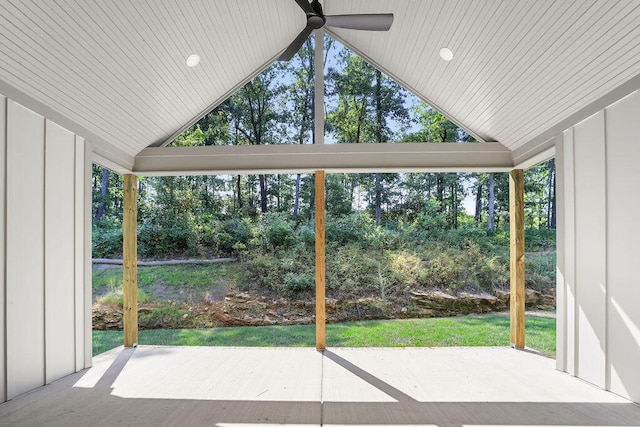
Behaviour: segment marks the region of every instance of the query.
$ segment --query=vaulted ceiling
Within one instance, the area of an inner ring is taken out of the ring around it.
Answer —
[[[92,142],[97,153],[124,168],[131,168],[136,155],[149,146],[162,144],[209,111],[276,58],[305,25],[305,15],[293,0],[59,0],[55,1],[7,0],[0,2],[0,92],[30,107],[46,111]],[[388,33],[332,29],[331,36],[335,37],[483,141],[496,141],[523,157],[558,132],[586,116],[598,104],[640,88],[640,2],[636,0],[396,0],[324,0],[323,5],[326,14],[393,12],[394,24]],[[187,68],[185,58],[195,52],[202,57],[199,67]],[[445,63],[437,53],[445,46],[453,50],[454,60]]]

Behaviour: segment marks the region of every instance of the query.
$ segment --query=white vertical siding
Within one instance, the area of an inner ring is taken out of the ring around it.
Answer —
[[[46,121],[46,132],[45,160],[46,164],[45,181],[45,298],[46,383],[63,376],[75,372],[75,320],[74,249],[75,241],[74,237],[75,225],[74,217],[75,169],[75,135],[69,131],[52,122]]]
[[[636,92],[564,132],[562,142],[557,145],[559,193],[562,199],[559,204],[558,241],[558,289],[559,303],[558,342],[558,368],[640,403],[640,280],[637,273],[637,243],[640,238],[640,226],[637,222],[637,214],[640,209],[640,194],[636,188],[640,180],[640,171],[637,167],[640,151],[640,92]]]
[[[565,239],[559,236],[563,233],[566,227],[564,215],[565,209],[565,169],[562,165],[564,164],[564,139],[563,135],[558,135],[555,140],[556,152],[556,190],[555,194],[556,200],[556,231],[557,235],[556,242],[556,310],[557,314],[556,323],[556,368],[563,371],[567,369],[566,346],[567,333],[566,328],[566,279],[564,274],[565,270]]]
[[[7,247],[6,296],[7,395],[9,399],[43,384],[45,380],[44,291],[44,146],[45,124],[44,118],[10,100],[7,106],[7,156],[6,243]]]
[[[74,228],[73,232],[74,244],[74,278],[73,282],[74,288],[74,326],[75,342],[80,343],[84,341],[84,280],[84,264],[83,260],[84,246],[84,204],[85,200],[84,195],[84,164],[85,162],[84,141],[81,137],[75,136],[74,139],[75,152],[74,161],[74,203],[73,208]],[[75,370],[82,370],[85,366],[85,360],[84,347],[76,344],[74,357],[75,359]]]
[[[577,375],[601,387],[605,386],[604,368],[605,364],[606,335],[605,325],[606,311],[606,173],[604,160],[605,156],[605,133],[604,112],[600,112],[574,127],[575,208],[577,213],[575,220],[575,234],[576,282],[578,286],[576,298],[578,314],[578,358]]]
[[[574,180],[575,176],[573,167],[574,161],[574,133],[572,128],[564,133],[563,137],[564,157],[563,165],[564,185],[564,211],[566,220],[562,222],[565,224],[565,228],[561,235],[564,237],[564,264],[565,294],[566,300],[564,306],[566,311],[565,316],[566,342],[575,342],[577,334],[576,333],[576,292],[575,269],[575,193]],[[576,362],[577,356],[575,350],[575,346],[571,345],[566,348],[567,371],[575,376],[576,373]]]
[[[64,128],[0,94],[0,402],[91,365],[91,321],[90,312],[91,268],[90,259],[91,241],[90,222],[84,220],[90,216],[91,151],[83,139]]]
[[[5,344],[5,317],[4,313],[5,307],[5,294],[6,290],[5,281],[6,264],[5,243],[5,207],[6,187],[5,183],[6,163],[6,112],[7,98],[0,94],[0,403],[6,400],[6,361],[5,357],[6,353]]]
[[[91,314],[92,292],[92,265],[91,261],[92,245],[92,203],[91,183],[92,177],[92,145],[77,135],[76,140],[76,165],[77,182],[76,193],[76,204],[81,206],[83,210],[81,217],[76,217],[77,233],[82,234],[77,237],[78,252],[82,249],[83,256],[77,255],[76,260],[76,269],[82,277],[77,277],[77,288],[82,297],[78,302],[76,316],[80,316],[84,335],[79,335],[76,344],[79,352],[84,352],[83,368],[89,368],[92,364],[92,318]],[[84,178],[83,183],[77,183]]]
[[[638,255],[637,246],[640,239],[640,224],[637,219],[640,208],[640,193],[637,188],[640,183],[640,170],[637,163],[640,158],[640,91],[607,108],[607,163],[608,239],[607,243],[608,259],[608,332],[610,388],[613,392],[629,397],[636,402],[640,402],[640,277],[638,273]]]

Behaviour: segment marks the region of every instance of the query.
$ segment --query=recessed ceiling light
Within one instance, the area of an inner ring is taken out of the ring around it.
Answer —
[[[194,53],[195,54],[191,54],[187,59],[186,62],[189,67],[194,67],[198,65],[200,61],[200,56]]]
[[[440,49],[439,53],[441,58],[445,61],[451,61],[453,58],[453,52],[449,49],[445,47],[444,47]]]

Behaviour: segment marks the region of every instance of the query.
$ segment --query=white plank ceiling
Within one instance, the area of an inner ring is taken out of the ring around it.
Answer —
[[[214,105],[228,97],[240,83],[274,59],[297,34],[305,22],[304,15],[292,0],[146,0],[63,0],[51,1],[1,0],[0,8],[0,79],[81,125],[117,148],[133,156],[149,145],[166,140],[186,123],[206,113]],[[186,67],[186,58],[195,51],[201,56],[200,66],[193,68]]]
[[[337,29],[332,32],[343,41],[429,103],[485,141],[498,141],[513,150],[542,133],[550,126],[593,102],[640,73],[640,1],[587,0],[489,0],[485,1],[471,0],[407,0],[393,3],[394,23],[389,33],[369,33]],[[367,11],[379,12],[388,11],[390,2],[382,0],[354,1],[326,0],[326,13],[356,13],[366,6]],[[453,51],[454,59],[448,63],[439,58],[440,47],[447,47]]]
[[[0,82],[87,130],[103,153],[123,152],[132,158],[147,146],[160,144],[229,96],[240,85],[271,62],[305,26],[305,16],[293,0],[1,0],[0,5]],[[514,151],[608,94],[640,76],[640,0],[324,0],[325,14],[392,12],[396,18],[390,32],[372,32],[335,29],[330,33],[480,139],[499,142]],[[195,51],[202,57],[200,65],[192,69],[185,66],[186,57]],[[437,51],[446,46],[455,53],[452,62],[441,61]]]

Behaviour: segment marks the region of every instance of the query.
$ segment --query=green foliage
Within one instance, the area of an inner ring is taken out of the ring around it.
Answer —
[[[539,290],[549,289],[555,287],[555,282],[556,276],[555,272],[556,262],[556,256],[555,252],[538,252],[525,253],[525,283],[528,288]]]
[[[372,218],[366,214],[352,214],[336,218],[330,216],[326,218],[327,268],[327,286],[329,291],[346,298],[383,295],[389,297],[406,293],[409,289],[436,288],[453,291],[472,290],[491,291],[496,288],[508,288],[509,268],[508,234],[503,232],[490,235],[483,229],[475,228],[472,224],[456,229],[448,229],[441,213],[433,217],[421,212],[413,223],[388,223],[386,227],[376,227]],[[252,223],[247,219],[232,219],[221,221],[210,221],[200,230],[207,230],[211,252],[220,255],[241,254],[243,259],[240,276],[233,281],[242,289],[253,287],[287,295],[304,294],[313,290],[315,257],[315,234],[313,224],[299,226],[279,214],[266,215],[264,220]],[[553,247],[553,231],[530,230],[526,234],[531,240],[525,263],[527,286],[540,290],[555,287],[555,255],[547,249]],[[140,269],[140,286],[148,291],[145,283],[181,283],[185,286],[205,286],[216,277],[214,271],[189,270],[183,265],[173,278],[167,275],[157,276],[153,267]],[[104,273],[96,276],[94,284],[99,289],[119,284],[121,279]],[[141,244],[150,245],[146,237]],[[190,240],[202,242],[202,237]],[[164,246],[175,245],[176,240]]]
[[[154,257],[164,257],[174,255],[196,255],[198,252],[198,237],[195,224],[191,216],[184,215],[179,217],[166,216],[158,216],[158,223],[153,223],[147,222],[138,227],[138,252],[141,257],[149,258]]]
[[[274,256],[257,254],[245,263],[242,278],[241,288],[253,285],[261,288],[275,290],[280,289],[281,280],[284,275],[279,261]]]
[[[434,199],[427,201],[424,211],[418,213],[416,218],[412,224],[412,228],[416,236],[422,239],[436,239],[442,236],[448,228],[446,216],[444,213],[439,211],[439,203]]]
[[[232,255],[237,253],[238,249],[245,249],[250,246],[250,243],[253,237],[252,225],[248,219],[232,218],[221,222],[217,238],[217,252],[220,254]]]
[[[405,136],[404,141],[407,142],[475,142],[475,140],[455,124],[450,121],[438,111],[432,108],[423,102],[414,106],[413,111],[416,116],[420,127],[419,131]]]
[[[334,175],[332,174],[327,176],[325,185],[326,189],[326,194],[325,201],[327,214],[336,217],[346,216],[352,213],[352,204],[346,186],[341,181],[342,175]]]
[[[104,221],[101,221],[94,225],[92,232],[92,256],[95,258],[105,258],[114,257],[122,254],[122,246],[123,242],[121,225],[115,221],[109,221],[108,223]]]
[[[315,279],[312,275],[305,273],[301,273],[289,272],[284,275],[284,284],[288,294],[294,294],[314,289],[315,285]]]
[[[265,226],[265,232],[268,243],[271,247],[276,249],[289,247],[295,244],[297,239],[296,238],[295,231],[291,223],[285,220],[282,216],[274,215],[270,215],[267,219],[267,223]]]
[[[380,264],[377,254],[367,251],[358,245],[350,245],[335,248],[331,251],[331,255],[326,259],[326,283],[327,289],[346,298],[357,298],[369,294],[379,294],[378,289],[378,268]]]
[[[298,230],[298,237],[301,242],[307,250],[315,247],[315,229],[313,225],[303,225]]]
[[[535,252],[550,251],[555,251],[556,241],[556,233],[555,229],[541,229],[527,228],[525,231],[525,246],[527,251]]]
[[[175,323],[189,311],[183,310],[171,305],[164,305],[153,310],[145,311],[139,313],[139,323],[142,325],[158,325]]]
[[[329,244],[337,246],[341,246],[351,243],[358,243],[362,245],[367,246],[370,239],[372,231],[375,229],[375,225],[371,217],[365,214],[351,214],[351,215],[335,218],[327,218],[325,229],[326,239]]]

